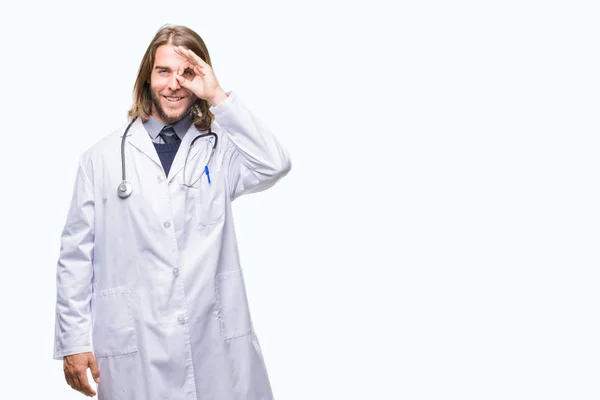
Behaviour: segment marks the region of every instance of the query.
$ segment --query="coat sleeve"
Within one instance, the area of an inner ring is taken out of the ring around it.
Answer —
[[[90,336],[91,320],[91,309],[90,305],[92,291],[94,227],[94,206],[93,187],[80,162],[75,182],[73,195],[61,237],[61,245],[57,267],[56,284],[57,289],[55,330],[54,359],[62,360],[64,356],[79,353],[92,351]]]
[[[227,177],[232,200],[244,194],[258,192],[268,189],[291,170],[291,160],[287,150],[282,147],[275,137],[265,125],[250,112],[234,92],[229,92],[227,99],[217,106],[210,109],[225,136],[225,146],[224,163],[227,167]]]

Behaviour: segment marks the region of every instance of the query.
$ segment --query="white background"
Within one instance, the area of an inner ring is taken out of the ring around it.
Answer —
[[[292,172],[269,191],[242,197],[233,204],[254,321],[277,400],[386,399],[512,399],[600,399],[599,253],[600,227],[599,174],[600,38],[599,10],[594,1],[328,1],[98,2],[59,1],[3,3],[0,13],[2,126],[0,225],[2,278],[0,282],[1,399],[82,399],[64,383],[61,362],[52,360],[56,263],[62,230],[80,153],[125,121],[139,62],[154,33],[165,23],[187,24],[205,39],[213,60],[213,68],[224,90],[236,90],[245,103],[269,126],[292,155]]]

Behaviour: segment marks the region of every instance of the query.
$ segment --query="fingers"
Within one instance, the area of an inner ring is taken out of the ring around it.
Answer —
[[[66,380],[70,387],[88,396],[92,397],[96,395],[96,393],[89,384],[86,373],[86,369],[80,369],[76,370],[65,371],[65,376]]]
[[[91,360],[90,361],[90,367],[91,373],[93,378],[96,383],[100,383],[100,372],[95,357],[92,356]]]
[[[196,66],[195,65],[193,70],[196,75],[205,76],[206,74],[207,73],[200,68],[202,67]]]
[[[176,75],[175,77],[178,82],[180,86],[186,89],[192,90],[192,86],[190,81],[186,79],[182,76],[180,75]]]
[[[202,68],[210,68],[210,65],[208,64],[192,51],[181,46],[180,46],[173,47],[177,53],[185,57],[189,60],[194,64]]]
[[[89,384],[87,376],[87,368],[89,367],[96,382],[99,382],[99,370],[95,358],[91,352],[89,353],[82,353],[64,357],[64,370],[65,378],[70,387],[88,396],[92,397],[96,395],[96,393]]]
[[[177,72],[178,75],[183,75],[186,70],[188,69],[193,70],[193,67],[188,60],[182,64],[180,66]]]
[[[177,75],[182,76],[187,78],[185,79],[192,79],[197,75],[204,76],[205,72],[198,66],[194,64],[192,64],[188,61],[186,61],[178,68]],[[189,71],[193,74],[187,75],[185,74],[186,71]]]
[[[92,397],[96,395],[96,393],[92,388],[89,383],[88,376],[87,378],[86,370],[82,370],[77,376],[77,379],[80,387],[75,389],[86,395]]]

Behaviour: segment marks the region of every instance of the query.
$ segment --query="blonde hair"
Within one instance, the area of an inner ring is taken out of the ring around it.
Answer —
[[[156,51],[161,45],[170,44],[174,46],[182,46],[191,50],[212,67],[209,52],[202,38],[194,31],[184,26],[172,25],[165,25],[159,29],[149,45],[141,61],[133,92],[133,104],[128,113],[130,121],[138,117],[145,121],[150,117],[152,110],[152,103],[150,89],[150,80],[155,58]],[[214,118],[213,114],[209,110],[210,104],[205,100],[198,98],[191,109],[195,117],[193,123],[199,131],[208,130]]]

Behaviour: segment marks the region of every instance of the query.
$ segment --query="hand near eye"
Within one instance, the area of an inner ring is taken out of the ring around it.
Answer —
[[[181,87],[189,90],[199,98],[206,100],[213,106],[218,104],[227,98],[226,93],[222,90],[210,65],[208,64],[192,51],[181,46],[174,47],[175,52],[188,60],[179,68],[176,78]],[[191,71],[191,79],[187,74]]]

